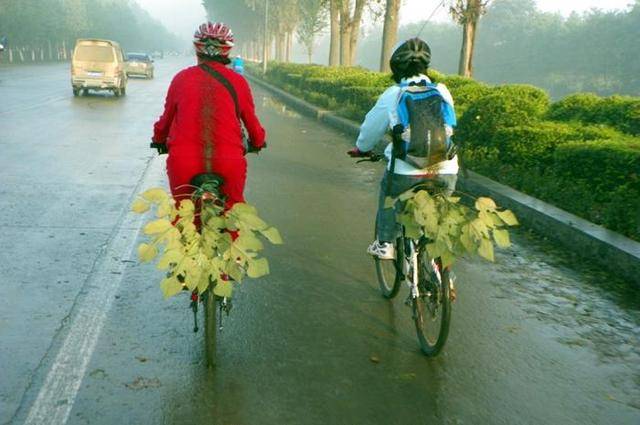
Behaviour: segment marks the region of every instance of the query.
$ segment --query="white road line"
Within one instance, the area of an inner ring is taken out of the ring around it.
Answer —
[[[85,287],[87,291],[84,295],[71,324],[67,335],[49,371],[34,403],[31,407],[25,425],[61,425],[66,423],[110,308],[122,281],[126,264],[123,260],[129,260],[143,222],[143,216],[128,212],[119,224],[117,233],[113,237],[102,255],[104,259],[96,269]],[[136,194],[148,176],[149,166],[135,190]]]

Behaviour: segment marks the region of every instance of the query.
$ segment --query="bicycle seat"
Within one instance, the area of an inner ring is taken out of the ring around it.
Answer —
[[[223,177],[217,174],[213,173],[201,173],[196,175],[191,179],[190,183],[191,185],[208,191],[213,190],[218,190],[224,183]]]

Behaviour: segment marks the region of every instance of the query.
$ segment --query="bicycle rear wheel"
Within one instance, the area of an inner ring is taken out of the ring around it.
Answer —
[[[384,298],[390,299],[396,296],[401,285],[402,277],[402,265],[404,249],[404,244],[402,238],[397,238],[395,245],[396,258],[392,260],[383,260],[376,256],[374,256],[377,278],[381,292]],[[377,237],[377,219],[376,221],[376,239]]]
[[[204,315],[204,340],[206,364],[209,368],[216,366],[216,348],[217,326],[216,313],[217,313],[215,296],[213,293],[212,289],[208,289],[202,296]]]
[[[431,357],[437,355],[443,348],[449,333],[451,314],[450,276],[449,270],[443,269],[439,258],[433,261],[428,260],[425,247],[420,249],[418,259],[419,297],[412,299],[413,316],[420,348],[425,355]]]

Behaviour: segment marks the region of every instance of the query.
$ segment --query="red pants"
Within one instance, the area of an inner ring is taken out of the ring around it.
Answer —
[[[210,172],[220,175],[224,180],[221,190],[226,197],[226,208],[229,209],[235,204],[241,202],[245,202],[243,193],[246,180],[247,163],[245,158],[232,159],[214,158],[208,170],[203,163],[202,156],[177,156],[169,154],[167,161],[167,170],[172,196],[177,200],[186,199],[190,198],[193,192],[193,188],[189,186],[191,179],[196,175],[200,173]]]

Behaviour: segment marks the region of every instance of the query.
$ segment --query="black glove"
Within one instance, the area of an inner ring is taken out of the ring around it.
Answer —
[[[257,153],[261,151],[263,149],[267,147],[266,141],[263,146],[259,147],[254,146],[251,142],[249,142],[247,152],[250,153]]]
[[[163,154],[167,154],[169,151],[168,147],[166,143],[159,143],[152,141],[152,143],[150,145],[151,148],[156,149],[157,149],[158,153],[158,154],[162,155]]]

